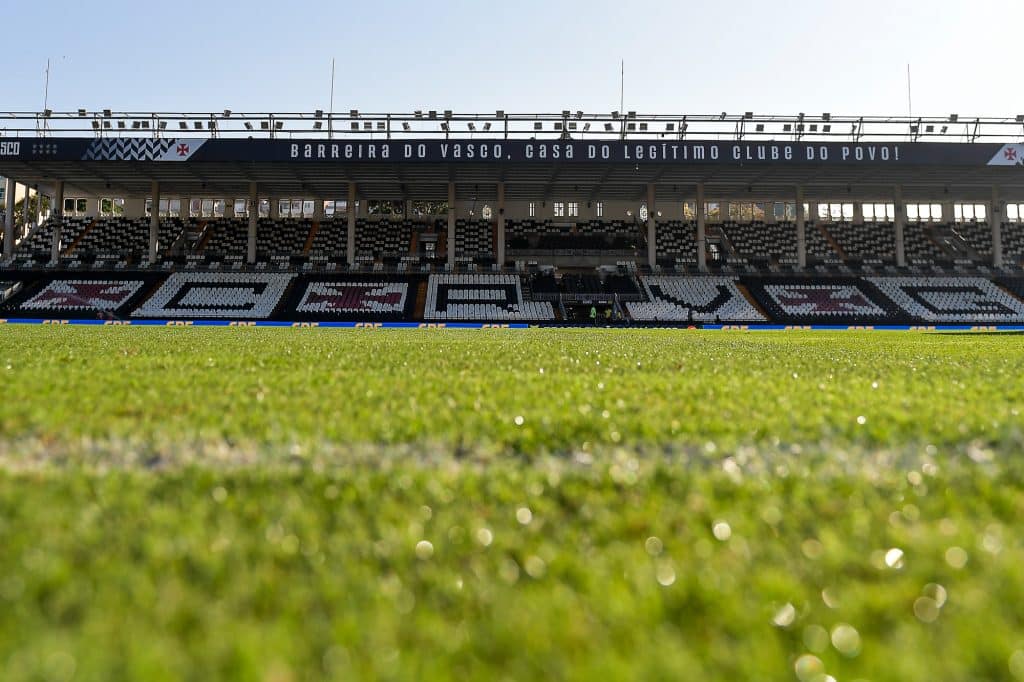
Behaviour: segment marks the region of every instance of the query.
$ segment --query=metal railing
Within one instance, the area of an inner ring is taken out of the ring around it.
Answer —
[[[365,113],[355,110],[345,113],[307,112],[303,113],[173,112],[78,111],[0,112],[0,137],[192,137],[246,139],[436,139],[645,140],[806,141],[865,142],[870,141],[995,142],[1024,141],[1024,114],[1003,118],[950,115],[934,117],[811,115],[758,115],[753,113],[700,115],[651,115],[626,112],[591,114],[580,111],[540,114],[513,114],[499,110],[491,114],[461,114],[450,111],[420,110],[409,113]]]

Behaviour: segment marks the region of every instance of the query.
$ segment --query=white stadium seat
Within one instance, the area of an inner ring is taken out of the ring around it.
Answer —
[[[717,319],[723,322],[762,322],[766,319],[744,296],[733,279],[726,277],[694,277],[649,276],[640,278],[650,302],[629,302],[626,306],[632,318],[638,321],[650,321],[673,322],[688,321],[691,307],[694,322],[712,322]]]
[[[429,278],[424,318],[430,321],[543,321],[555,319],[553,305],[547,302],[524,301],[520,279],[517,275],[499,274],[437,274]]]

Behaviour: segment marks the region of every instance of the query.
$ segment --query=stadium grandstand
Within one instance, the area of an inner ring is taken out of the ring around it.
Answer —
[[[643,115],[636,112],[462,115],[447,110],[395,114],[149,113],[79,112],[3,113],[7,128],[0,142],[0,169],[6,197],[36,195],[28,210],[4,212],[0,317],[153,320],[587,324],[598,318],[641,324],[1021,325],[1024,317],[1024,117],[855,117],[832,115]]]

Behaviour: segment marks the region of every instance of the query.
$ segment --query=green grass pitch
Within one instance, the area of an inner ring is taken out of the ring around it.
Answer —
[[[50,328],[4,326],[0,331],[0,674],[2,680],[496,680],[1024,680],[1024,345],[1020,336],[886,333],[718,333],[624,330],[361,331],[248,329]]]

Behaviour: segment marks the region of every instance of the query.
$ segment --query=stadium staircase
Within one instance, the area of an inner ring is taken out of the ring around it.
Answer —
[[[320,229],[320,221],[312,221],[310,230],[303,248],[302,253],[304,257],[309,255],[316,237]]]
[[[751,306],[767,320],[771,320],[772,318],[752,294],[745,284],[738,281],[735,284],[737,288]]]
[[[425,319],[425,312],[428,287],[428,281],[421,281],[418,286],[413,319],[420,320]]]
[[[810,224],[811,229],[818,229],[829,245],[835,252],[841,260],[845,261],[847,260],[847,256],[839,243],[824,224]]]
[[[202,221],[197,225],[198,233],[194,241],[189,239],[194,245],[193,252],[197,254],[202,253],[213,236],[215,228],[211,225],[209,221]]]
[[[82,241],[94,228],[99,223],[98,219],[93,219],[89,224],[75,240],[71,245],[67,247],[63,254],[59,255],[68,256],[73,255],[74,251]]]
[[[447,254],[447,230],[441,230],[438,234],[436,249],[436,254]]]
[[[954,233],[952,225],[938,225],[926,231],[927,236],[943,253],[947,253],[952,260],[968,260],[974,262],[979,262],[987,260],[963,238]]]

